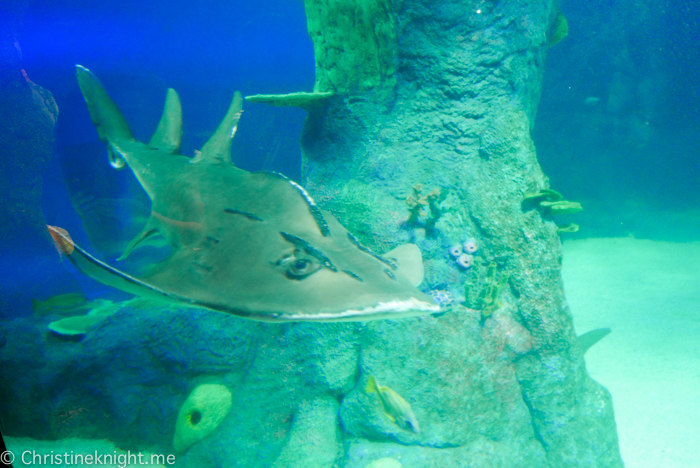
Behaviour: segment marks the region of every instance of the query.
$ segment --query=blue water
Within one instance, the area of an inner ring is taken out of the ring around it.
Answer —
[[[256,2],[251,4],[208,1],[195,8],[186,2],[124,2],[109,0],[104,2],[73,1],[69,2],[35,1],[29,5],[19,39],[22,55],[21,65],[31,80],[52,92],[61,112],[56,127],[53,159],[44,177],[43,210],[47,223],[67,228],[78,242],[93,248],[71,200],[88,198],[92,200],[134,200],[148,207],[148,200],[129,171],[116,172],[105,163],[107,155],[104,145],[98,141],[75,77],[75,64],[81,64],[98,75],[123,112],[138,140],[148,140],[157,125],[167,87],[178,90],[183,106],[184,130],[181,153],[191,155],[208,140],[228,108],[233,92],[238,89],[243,95],[311,91],[314,83],[313,47],[306,31],[306,21],[302,2]],[[233,163],[246,170],[275,170],[299,181],[301,157],[299,139],[306,112],[295,108],[277,108],[261,105],[247,105],[232,154]],[[52,294],[75,288],[75,284],[57,284],[45,277],[58,278],[50,271],[62,269],[54,264],[48,271],[35,266],[28,268],[26,254],[7,259],[6,281],[35,295],[40,290]],[[120,209],[120,222],[104,225],[106,237],[128,238],[137,232],[129,222],[134,213]],[[105,294],[105,287],[77,275],[82,287],[89,294]],[[110,260],[115,258],[114,252],[97,249]],[[26,308],[28,298],[19,302]]]
[[[688,0],[646,3],[599,1],[567,3],[564,7],[571,31],[567,38],[552,48],[547,59],[542,96],[533,133],[540,162],[555,188],[563,188],[569,198],[585,202],[589,208],[581,215],[590,223],[588,235],[625,235],[631,232],[638,237],[692,239],[695,225],[668,230],[639,222],[637,211],[686,211],[700,205],[700,166],[696,149],[700,143],[700,51],[696,46],[700,29],[697,8]],[[61,111],[55,142],[58,168],[69,174],[82,170],[94,174],[103,147],[96,144],[89,118],[75,83],[73,65],[80,62],[100,76],[123,110],[137,137],[147,139],[158,120],[162,96],[166,87],[177,88],[183,102],[185,121],[183,154],[189,154],[204,142],[224,112],[234,89],[250,94],[311,90],[314,79],[313,47],[307,33],[302,2],[232,2],[208,1],[194,7],[185,2],[150,1],[54,2],[46,0],[30,2],[21,39],[24,66],[32,80],[53,92]],[[248,170],[273,169],[300,179],[298,138],[304,115],[301,110],[248,106],[233,153],[234,163]],[[129,184],[111,174],[92,183],[92,187],[69,187],[70,192],[95,188],[107,194],[120,190],[104,184]],[[47,193],[60,193],[62,188],[52,185]],[[47,211],[66,212],[59,206]],[[81,145],[92,143],[91,152]],[[47,183],[62,183],[58,177]]]
[[[569,196],[584,203],[586,208],[581,215],[587,228],[580,235],[633,235],[637,237],[672,240],[695,240],[699,238],[697,211],[683,222],[671,220],[663,213],[696,211],[700,205],[700,160],[697,149],[700,143],[700,51],[696,45],[700,37],[700,16],[696,3],[688,1],[637,2],[612,2],[596,0],[589,2],[567,2],[563,7],[570,26],[569,37],[551,49],[547,59],[542,97],[533,134],[538,152],[538,159],[555,187],[564,188]]]

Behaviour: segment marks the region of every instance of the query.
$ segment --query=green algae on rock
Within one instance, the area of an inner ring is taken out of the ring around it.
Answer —
[[[340,93],[373,89],[381,85],[392,86],[395,81],[397,27],[394,12],[394,6],[392,0],[304,0],[308,31],[314,45],[314,54],[316,61],[316,81],[314,92],[325,92],[330,91]]]

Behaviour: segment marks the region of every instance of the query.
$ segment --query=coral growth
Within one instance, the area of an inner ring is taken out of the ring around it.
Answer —
[[[472,254],[476,253],[478,249],[478,245],[474,239],[470,239],[466,241],[463,243],[464,252],[471,254]]]
[[[472,267],[474,263],[474,256],[477,252],[478,248],[476,241],[473,239],[469,239],[461,244],[454,244],[448,251],[451,257],[454,258],[456,265],[462,269],[468,269]]]
[[[218,427],[230,410],[232,403],[232,396],[228,388],[220,384],[202,384],[195,388],[181,407],[177,419],[173,444],[174,449],[181,454],[189,447],[210,434]]]
[[[581,203],[565,200],[561,194],[551,189],[542,189],[536,192],[529,193],[524,196],[522,204],[524,208],[533,207],[540,209],[542,213],[553,215],[574,214],[580,212],[583,208]],[[579,228],[578,224],[571,223],[567,225],[558,225],[558,232],[577,232]]]
[[[92,315],[86,315],[84,316],[79,316],[64,318],[50,323],[47,327],[52,333],[61,338],[79,340],[85,336],[89,329],[104,320],[105,317]]]
[[[449,290],[431,290],[430,294],[433,300],[442,307],[448,306],[454,302],[454,298],[452,294]]]
[[[498,274],[498,266],[496,262],[491,262],[486,270],[486,274],[482,277],[481,273],[479,268],[473,268],[471,277],[465,284],[465,305],[470,308],[477,310],[481,310],[483,319],[488,317],[502,305],[499,299],[509,279],[509,274],[505,272]]]
[[[454,244],[449,250],[450,255],[454,258],[458,258],[462,255],[463,251],[462,250],[462,246],[458,244]]]
[[[310,109],[321,108],[327,105],[329,98],[334,94],[331,92],[297,92],[286,94],[261,94],[244,97],[247,101],[283,107],[298,107],[304,109]]]
[[[568,36],[569,29],[567,20],[563,13],[559,12],[555,18],[549,35],[549,40],[550,46],[554,45],[558,43]]]
[[[458,257],[456,262],[458,266],[464,269],[468,269],[472,266],[474,261],[474,257],[471,255],[464,253]]]
[[[412,188],[413,192],[407,196],[406,201],[409,211],[408,224],[419,224],[419,218],[423,216],[428,216],[423,225],[427,232],[434,229],[435,224],[442,214],[438,204],[441,193],[439,188],[434,189],[426,195],[421,195],[423,186],[419,183]],[[424,210],[427,206],[429,209],[429,213]]]
[[[550,189],[541,189],[536,192],[528,193],[524,196],[523,201],[524,204],[539,204],[545,201],[556,201],[563,200],[563,196],[558,192],[554,190]]]
[[[557,231],[560,233],[570,233],[577,232],[579,229],[579,225],[574,223],[568,223],[570,224],[562,225],[557,225]]]
[[[540,207],[547,208],[551,214],[555,215],[564,214],[573,214],[579,212],[583,209],[580,203],[563,200],[558,201],[544,201],[540,203]]]

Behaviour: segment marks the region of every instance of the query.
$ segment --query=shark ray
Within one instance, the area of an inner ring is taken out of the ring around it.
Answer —
[[[128,246],[122,257],[127,256],[145,240],[156,235],[162,235],[172,247],[171,255],[138,278],[121,271],[94,257],[74,243],[65,230],[50,226],[49,230],[57,245],[79,270],[103,283],[140,296],[228,313],[236,316],[259,321],[356,321],[401,317],[438,312],[440,307],[416,287],[423,275],[419,248],[409,243],[381,256],[365,247],[329,213],[319,208],[304,188],[281,174],[266,172],[251,173],[236,167],[230,162],[230,148],[242,111],[242,97],[237,91],[224,119],[210,139],[193,158],[181,155],[182,112],[179,99],[174,90],[168,90],[164,112],[155,134],[147,144],[135,140],[125,119],[98,79],[86,68],[77,66],[78,81],[99,136],[108,147],[110,163],[116,168],[129,167],[151,199],[151,214],[142,231]]]

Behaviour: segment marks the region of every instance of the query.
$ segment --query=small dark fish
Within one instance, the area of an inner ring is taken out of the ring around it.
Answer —
[[[67,309],[81,306],[87,303],[86,299],[82,294],[76,293],[70,293],[54,296],[45,300],[32,299],[33,311],[36,311],[42,309]]]

